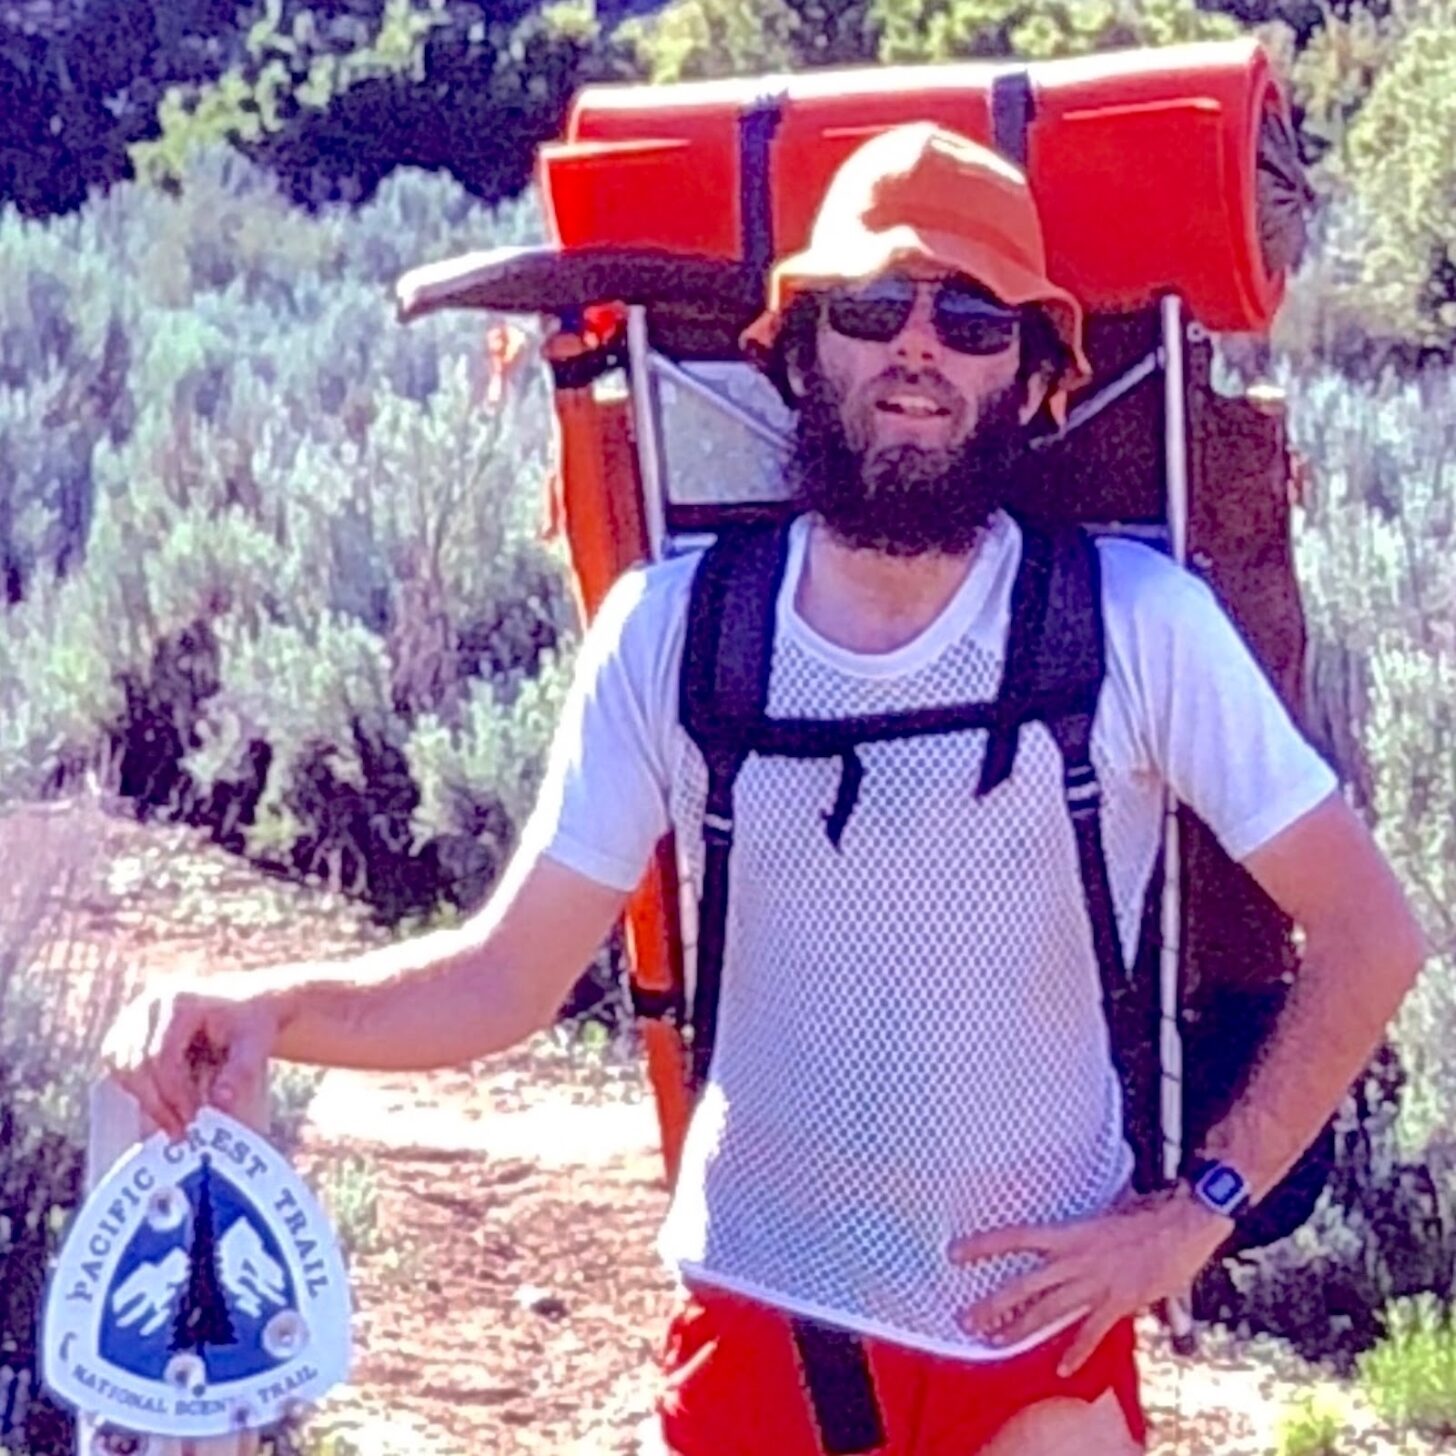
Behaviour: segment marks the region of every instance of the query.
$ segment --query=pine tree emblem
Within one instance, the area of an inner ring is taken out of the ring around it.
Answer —
[[[189,1271],[187,1284],[174,1320],[172,1346],[174,1352],[190,1350],[202,1356],[205,1348],[234,1344],[236,1339],[219,1273],[214,1211],[212,1197],[210,1159],[202,1156],[199,1192],[189,1253]]]

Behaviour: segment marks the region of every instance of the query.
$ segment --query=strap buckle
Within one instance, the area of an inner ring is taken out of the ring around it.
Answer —
[[[732,845],[734,830],[733,816],[707,812],[702,817],[702,837],[706,845],[727,847]]]
[[[666,990],[648,989],[629,979],[629,995],[634,1017],[662,1022],[679,1027],[683,1019],[682,990],[675,988]]]
[[[1071,765],[1064,774],[1064,797],[1069,812],[1074,819],[1085,819],[1100,813],[1101,801],[1100,785],[1095,772],[1090,763]]]

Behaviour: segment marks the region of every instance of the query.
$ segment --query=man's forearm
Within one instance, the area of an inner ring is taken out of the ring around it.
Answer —
[[[279,1059],[371,1070],[424,1070],[460,1064],[514,1045],[548,1024],[554,1009],[531,991],[518,969],[495,963],[501,957],[476,926],[469,924],[384,947],[343,963],[290,966],[246,973],[249,999],[261,995],[275,1012],[279,1031],[273,1054]]]
[[[217,992],[268,1008],[275,1031],[267,1054],[284,1059],[371,1070],[423,1070],[456,1065],[511,1047],[548,1026],[571,985],[603,943],[626,902],[626,893],[589,879],[546,857],[522,855],[512,862],[488,902],[460,927],[434,932],[331,965],[300,965],[244,973]]]
[[[1312,1142],[1368,1062],[1420,970],[1424,949],[1414,925],[1403,921],[1397,925],[1346,926],[1310,938],[1298,976],[1280,1018],[1244,1093],[1202,1144],[1202,1151],[1236,1166],[1248,1180],[1256,1200],[1272,1189]]]

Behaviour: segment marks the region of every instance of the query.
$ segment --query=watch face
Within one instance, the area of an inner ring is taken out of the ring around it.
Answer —
[[[1213,1203],[1220,1207],[1227,1207],[1237,1203],[1244,1192],[1244,1184],[1242,1178],[1230,1168],[1218,1167],[1209,1171],[1200,1182],[1206,1197]]]

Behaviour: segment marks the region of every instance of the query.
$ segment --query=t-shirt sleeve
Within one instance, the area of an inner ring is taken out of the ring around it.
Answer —
[[[1232,859],[1243,860],[1338,789],[1337,776],[1298,729],[1266,674],[1206,583],[1148,548],[1121,542],[1104,552],[1104,597],[1108,620],[1109,671],[1124,674],[1137,710],[1138,754],[1209,827]]]
[[[548,857],[597,882],[628,892],[639,883],[656,844],[669,827],[670,760],[674,749],[675,699],[687,581],[682,562],[630,571],[614,585],[585,634],[568,694],[553,738],[542,788],[522,835],[522,849]]]

